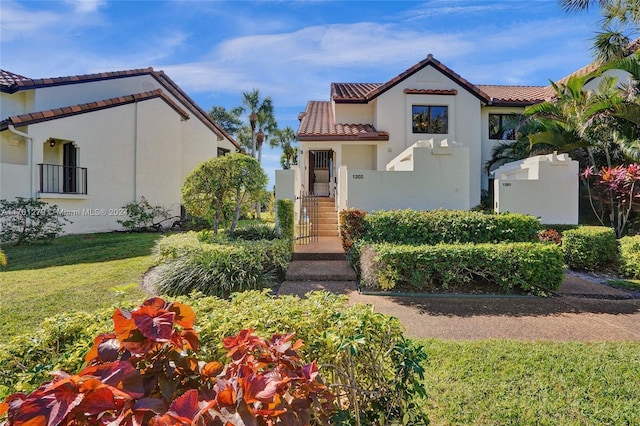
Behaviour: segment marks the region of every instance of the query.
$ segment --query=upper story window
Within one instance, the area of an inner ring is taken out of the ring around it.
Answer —
[[[448,133],[448,106],[421,105],[412,105],[412,129],[413,133],[446,134]]]
[[[515,140],[516,132],[516,128],[520,118],[517,114],[489,114],[489,139],[502,140]]]

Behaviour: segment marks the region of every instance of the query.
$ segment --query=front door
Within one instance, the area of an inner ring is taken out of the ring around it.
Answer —
[[[77,150],[73,143],[65,143],[63,146],[63,193],[77,193]]]

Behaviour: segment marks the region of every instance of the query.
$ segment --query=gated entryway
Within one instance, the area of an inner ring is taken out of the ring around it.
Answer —
[[[307,244],[318,241],[318,196],[301,191],[300,196],[298,197],[300,209],[298,217],[299,217],[298,223],[296,225],[296,244]]]

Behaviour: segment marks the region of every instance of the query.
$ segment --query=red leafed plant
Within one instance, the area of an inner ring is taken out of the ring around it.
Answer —
[[[539,241],[544,242],[551,242],[556,244],[561,247],[562,243],[562,236],[559,232],[554,229],[545,229],[547,230],[542,230],[537,233]]]
[[[85,358],[87,365],[79,374],[70,374],[60,371],[53,373],[54,378],[29,395],[18,393],[9,396],[0,406],[0,416],[7,415],[8,425],[132,425],[303,425],[310,424],[312,419],[318,423],[327,423],[333,408],[333,398],[319,377],[317,363],[304,364],[296,352],[303,344],[291,334],[275,335],[268,341],[255,335],[252,330],[243,330],[237,335],[223,340],[229,362],[226,366],[216,361],[205,363],[197,359],[198,336],[194,329],[195,314],[189,306],[175,302],[169,304],[160,298],[152,298],[130,312],[118,308],[113,315],[114,333],[99,335]]]
[[[635,210],[640,210],[640,165],[636,163],[626,166],[604,167],[598,172],[592,166],[584,170],[581,176],[586,185],[592,209],[600,222],[604,226],[610,226],[615,230],[617,238],[622,236],[631,212]]]

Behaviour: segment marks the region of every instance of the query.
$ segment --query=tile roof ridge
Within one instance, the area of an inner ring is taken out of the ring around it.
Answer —
[[[189,119],[189,114],[178,105],[161,89],[156,89],[152,91],[143,92],[126,95],[100,100],[37,111],[9,116],[0,123],[0,130],[5,130],[9,124],[18,125],[22,126],[71,116],[134,103],[156,98],[161,98],[185,120]]]

